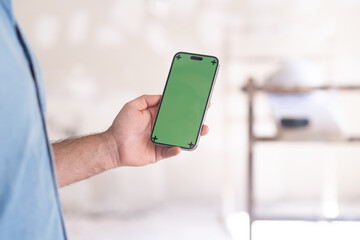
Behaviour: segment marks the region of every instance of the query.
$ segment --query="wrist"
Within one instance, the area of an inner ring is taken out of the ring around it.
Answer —
[[[115,168],[120,167],[120,162],[119,151],[117,143],[110,129],[109,129],[102,133],[101,133],[103,136],[105,140],[107,149],[108,149],[109,155],[109,160],[110,168]]]

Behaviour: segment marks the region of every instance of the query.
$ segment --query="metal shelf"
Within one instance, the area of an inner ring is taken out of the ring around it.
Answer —
[[[360,136],[344,137],[333,139],[297,139],[291,140],[287,139],[283,139],[278,136],[255,136],[254,131],[254,97],[258,92],[278,94],[297,94],[306,93],[314,91],[324,91],[328,90],[337,91],[360,91],[360,86],[354,85],[328,85],[312,87],[274,87],[258,86],[253,79],[250,78],[245,86],[241,87],[241,91],[246,92],[248,99],[247,107],[248,115],[248,154],[247,158],[248,164],[247,187],[247,209],[250,221],[250,240],[252,235],[252,223],[257,220],[291,220],[314,221],[360,221],[360,217],[355,217],[347,218],[340,216],[339,218],[329,219],[318,215],[309,217],[281,216],[275,214],[263,215],[257,214],[255,210],[254,179],[254,147],[255,143],[260,142],[302,142],[300,143],[309,142],[324,142],[331,143],[335,142],[337,143],[341,142],[348,143],[360,143]]]

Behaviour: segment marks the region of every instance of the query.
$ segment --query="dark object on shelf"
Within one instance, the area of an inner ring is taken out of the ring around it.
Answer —
[[[300,128],[307,127],[309,124],[309,120],[305,118],[281,118],[280,122],[282,127],[287,128]]]

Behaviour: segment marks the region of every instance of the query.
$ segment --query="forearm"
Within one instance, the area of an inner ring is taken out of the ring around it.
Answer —
[[[118,151],[117,146],[110,133],[104,132],[79,138],[69,139],[52,144],[54,153],[56,173],[59,185],[61,187],[92,176],[104,171],[118,166]]]

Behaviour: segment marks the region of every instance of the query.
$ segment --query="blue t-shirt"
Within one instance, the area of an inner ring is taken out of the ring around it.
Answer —
[[[17,25],[12,8],[11,0],[0,0],[0,240],[67,240],[52,158],[52,153],[46,132],[44,82],[39,65]]]

